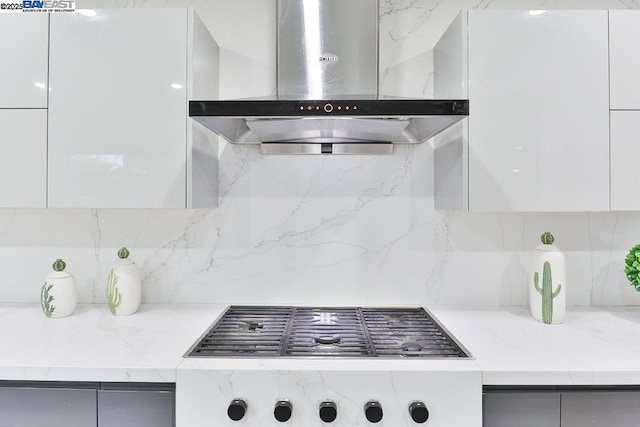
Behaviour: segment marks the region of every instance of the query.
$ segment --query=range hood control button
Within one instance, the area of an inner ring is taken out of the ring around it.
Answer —
[[[332,112],[334,108],[332,104],[330,103],[326,103],[323,108],[326,113],[330,113]]]
[[[383,411],[381,406],[378,401],[371,400],[366,403],[364,408],[366,417],[369,422],[373,423],[377,423],[382,420],[383,416]]]
[[[429,412],[424,402],[420,401],[413,401],[409,406],[409,411],[412,418],[414,422],[419,423],[424,423],[428,420],[429,416]]]
[[[247,411],[247,405],[245,400],[241,399],[233,399],[229,405],[227,413],[229,418],[234,421],[238,421],[242,419]]]
[[[274,416],[278,422],[284,422],[288,421],[291,417],[292,413],[292,405],[289,401],[285,400],[279,400],[276,404],[274,411]]]
[[[331,423],[336,419],[337,415],[337,406],[334,402],[330,401],[325,401],[320,404],[319,409],[319,415],[322,421],[326,423]]]

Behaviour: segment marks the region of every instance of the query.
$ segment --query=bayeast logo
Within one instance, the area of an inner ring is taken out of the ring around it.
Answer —
[[[26,12],[53,12],[68,11],[73,12],[75,9],[75,0],[22,0],[22,10]]]

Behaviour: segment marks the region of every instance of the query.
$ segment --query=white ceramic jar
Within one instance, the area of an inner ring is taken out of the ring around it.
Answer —
[[[128,258],[129,252],[124,246],[118,252],[119,259],[113,263],[107,280],[106,299],[111,313],[115,315],[129,315],[135,313],[138,309],[141,301],[142,287],[139,271],[135,263]]]
[[[542,244],[537,246],[532,257],[531,268],[529,276],[530,302],[531,315],[538,321],[548,324],[558,324],[564,321],[566,310],[566,265],[564,255],[557,246],[553,245],[554,239],[552,233],[546,232],[541,236]]]
[[[68,316],[74,313],[77,303],[77,290],[75,278],[70,273],[63,271],[67,264],[61,259],[57,259],[53,264],[54,272],[48,274],[46,280],[41,289],[41,304],[43,312],[47,317],[54,318],[59,318]]]

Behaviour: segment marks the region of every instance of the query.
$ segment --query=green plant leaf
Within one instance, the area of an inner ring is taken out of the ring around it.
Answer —
[[[640,291],[640,243],[632,248],[631,248],[625,258],[625,263],[624,272],[631,285],[635,287],[636,291]]]

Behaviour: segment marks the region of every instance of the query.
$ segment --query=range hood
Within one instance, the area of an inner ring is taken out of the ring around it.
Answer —
[[[263,153],[281,154],[384,154],[393,152],[393,143],[421,143],[468,116],[468,100],[407,99],[379,96],[378,91],[378,0],[277,0],[277,93],[276,97],[234,100],[191,100],[188,115],[233,144],[260,144]]]

